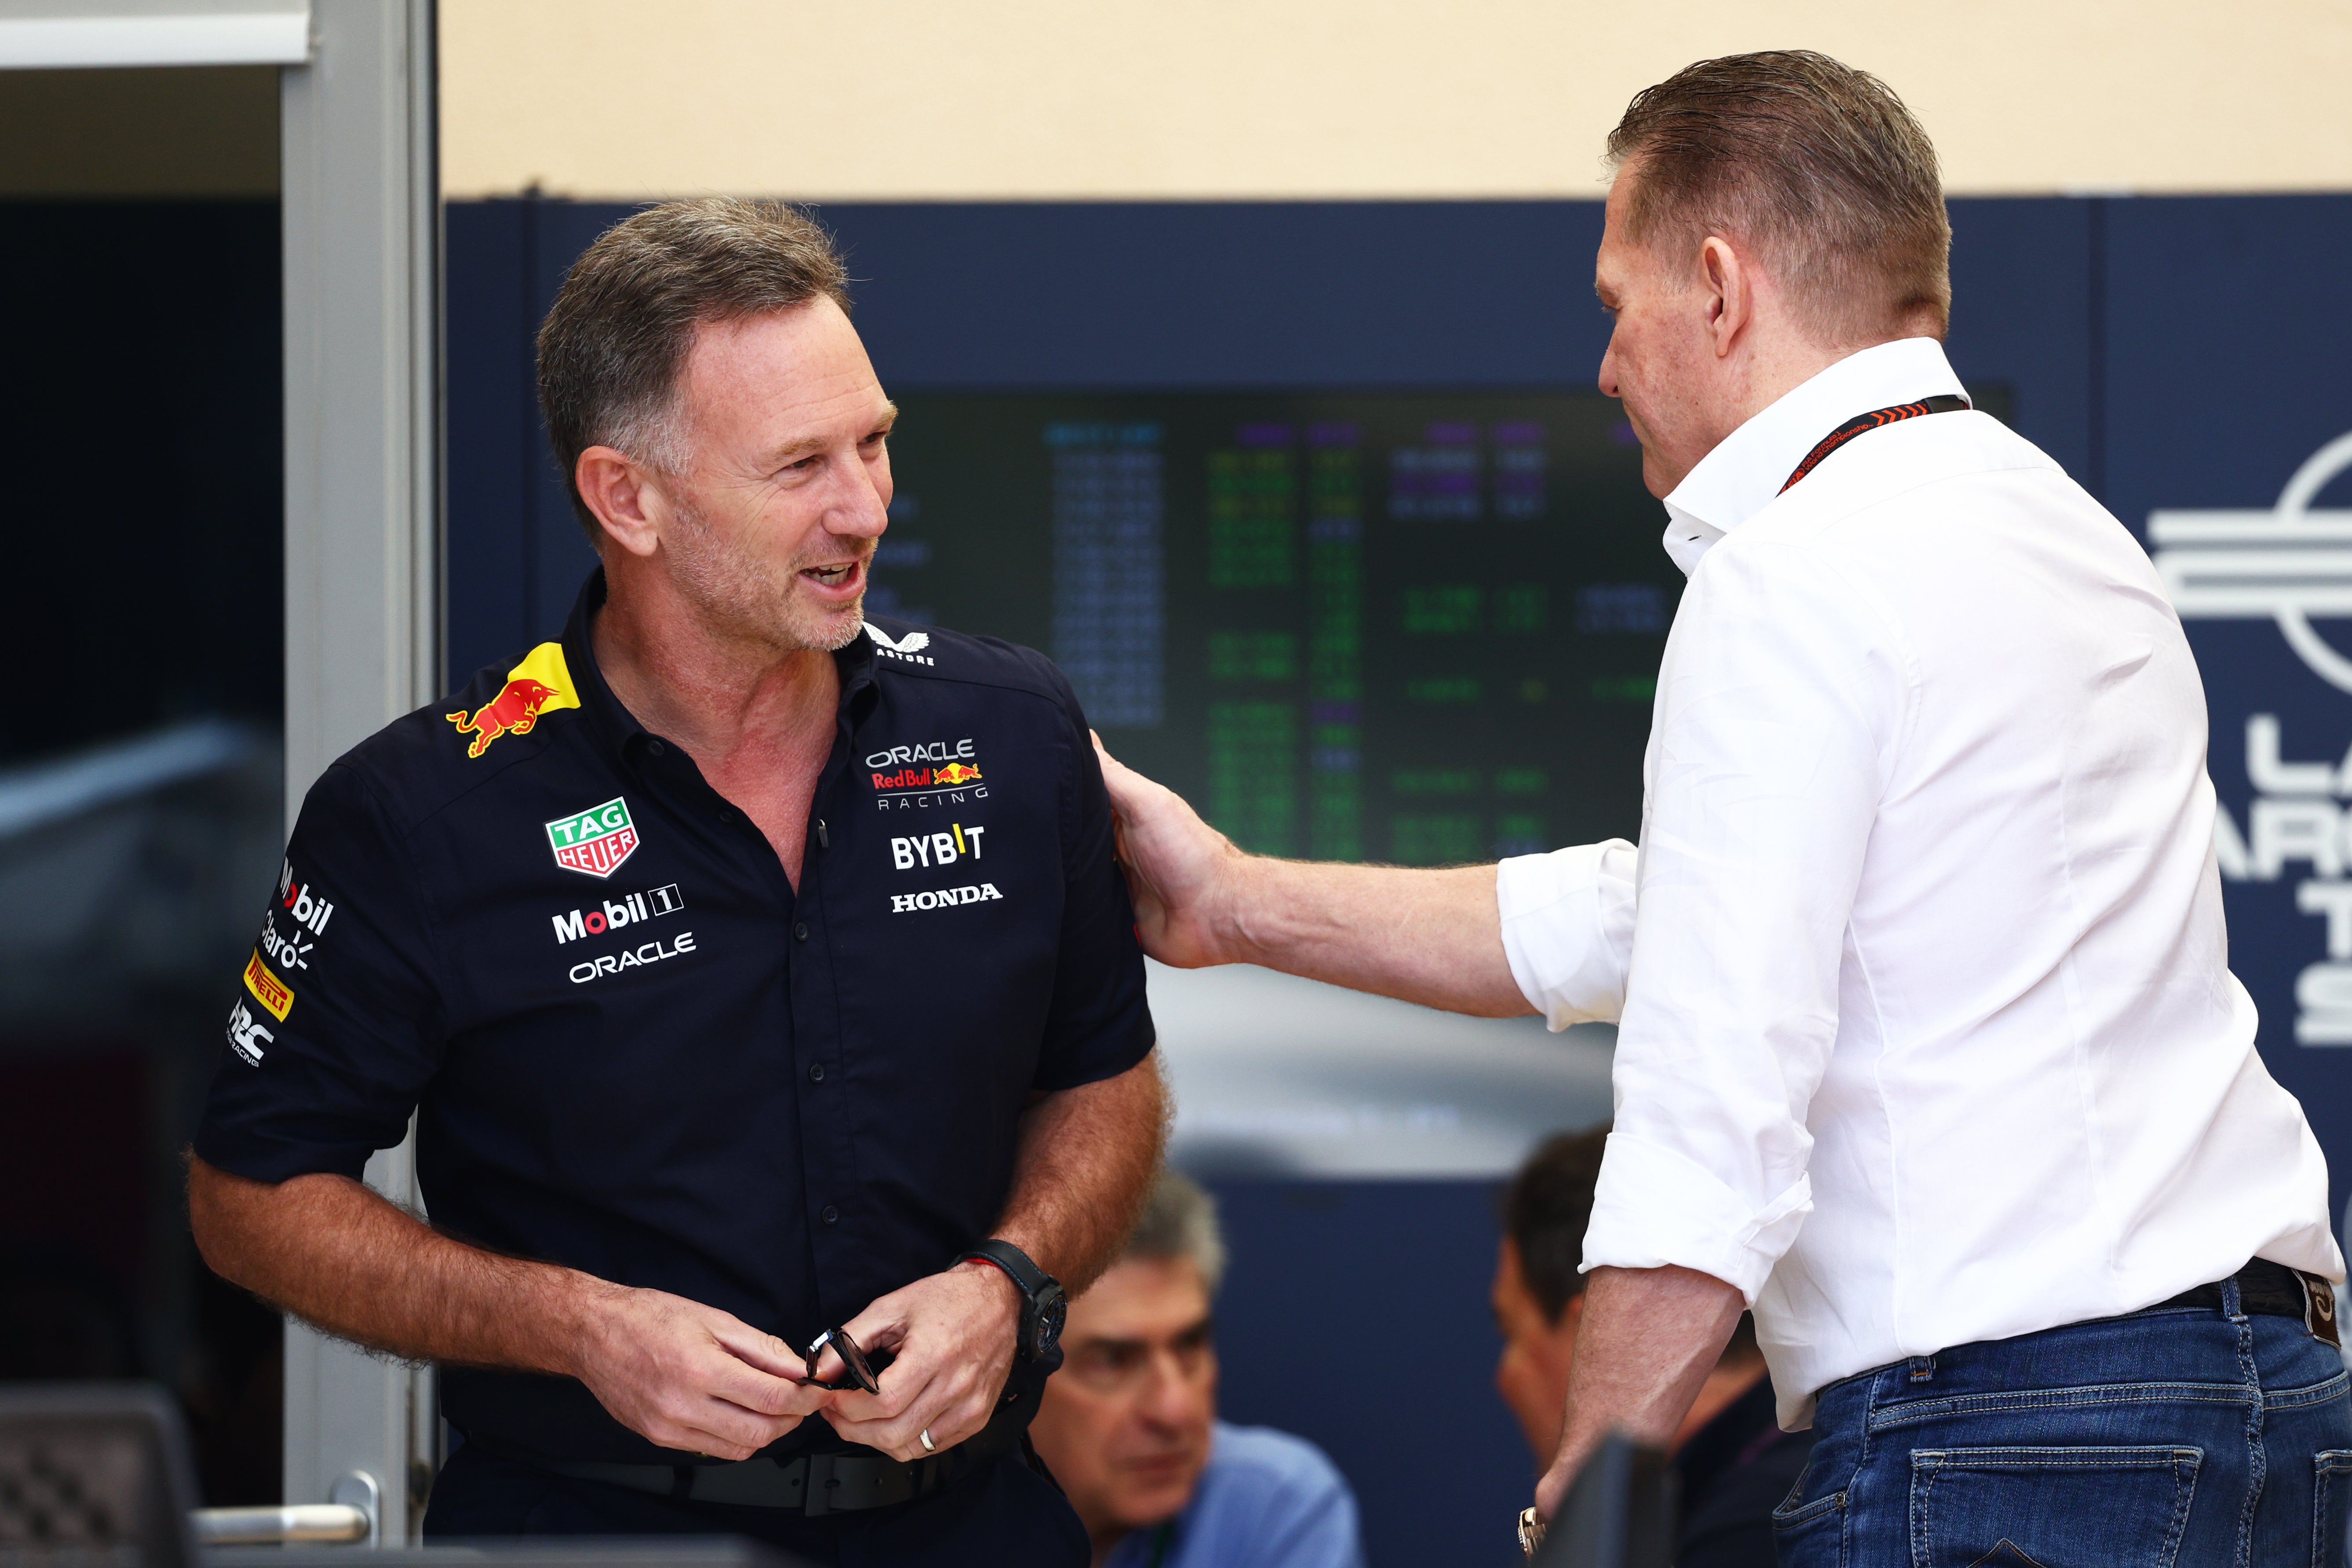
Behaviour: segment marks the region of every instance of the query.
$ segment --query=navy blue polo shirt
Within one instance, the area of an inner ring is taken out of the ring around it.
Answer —
[[[1033,1095],[1113,1077],[1141,1061],[1154,1042],[1129,896],[1112,858],[1112,816],[1084,717],[1066,679],[1040,654],[998,641],[886,622],[835,655],[842,693],[834,744],[815,792],[798,892],[759,828],[708,785],[683,750],[646,731],[613,696],[595,668],[587,626],[604,593],[593,576],[563,636],[380,731],[331,765],[309,793],[235,1005],[195,1152],[223,1171],[273,1184],[309,1172],[359,1175],[371,1152],[398,1143],[415,1110],[421,1190],[435,1225],[476,1245],[693,1299],[800,1345],[893,1289],[941,1269],[995,1226],[1009,1189],[1018,1119]],[[442,1377],[443,1413],[460,1429],[558,1457],[644,1461],[675,1458],[625,1430],[572,1379],[449,1367]],[[819,1420],[781,1447],[835,1441]]]

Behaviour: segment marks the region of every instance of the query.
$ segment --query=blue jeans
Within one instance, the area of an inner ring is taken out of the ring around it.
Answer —
[[[1773,1519],[1780,1568],[2345,1568],[2345,1514],[2352,1503],[2352,1412],[2340,1353],[2286,1316],[2242,1314],[2232,1282],[2222,1310],[2182,1307],[2076,1324],[2008,1340],[1967,1344],[1856,1375],[1821,1392],[1811,1461]]]

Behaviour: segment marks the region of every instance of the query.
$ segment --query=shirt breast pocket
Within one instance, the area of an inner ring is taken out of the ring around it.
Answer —
[[[877,814],[877,845],[852,847],[880,873],[850,879],[835,929],[834,963],[844,978],[845,1025],[858,1035],[979,1042],[1038,1038],[1050,1005],[1065,905],[1062,830],[1051,778],[1023,779],[1025,769],[992,768],[1006,778]]]

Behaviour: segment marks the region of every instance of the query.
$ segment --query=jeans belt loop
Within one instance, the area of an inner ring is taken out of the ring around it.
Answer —
[[[2248,1315],[2243,1311],[2239,1279],[2233,1273],[2221,1282],[2222,1293],[2222,1310],[2225,1316],[2233,1321],[2243,1322]]]

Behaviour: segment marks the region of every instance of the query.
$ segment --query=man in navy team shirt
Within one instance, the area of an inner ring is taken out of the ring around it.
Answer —
[[[890,405],[845,315],[841,261],[808,219],[775,204],[714,200],[650,208],[607,231],[573,267],[540,339],[541,395],[557,453],[600,561],[564,633],[355,747],[310,789],[236,1002],[191,1167],[190,1212],[204,1255],[219,1272],[339,1336],[442,1365],[442,1412],[465,1439],[435,1486],[427,1534],[728,1532],[759,1536],[822,1563],[1084,1563],[1085,1531],[1025,1447],[1065,1306],[1117,1252],[1157,1161],[1164,1108],[1129,902],[1113,862],[1110,810],[1082,713],[1058,670],[1025,648],[861,617],[867,566],[887,521]],[[368,1155],[402,1139],[413,1117],[428,1226],[358,1181]]]

